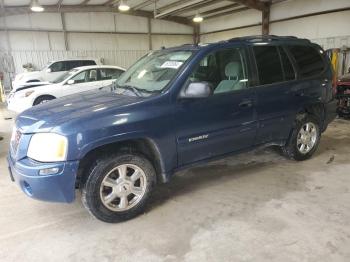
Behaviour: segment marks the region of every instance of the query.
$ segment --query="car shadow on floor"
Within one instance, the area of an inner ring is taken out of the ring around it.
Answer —
[[[209,187],[218,186],[240,180],[245,179],[249,176],[255,176],[267,169],[272,169],[275,165],[284,164],[289,160],[281,160],[281,156],[277,153],[275,149],[269,148],[270,149],[265,149],[231,157],[201,166],[192,168],[178,173],[174,175],[169,183],[160,185],[157,186],[151,198],[148,210],[149,210],[157,206],[161,206],[169,200],[178,196],[184,196],[199,190],[204,190]],[[269,176],[278,176],[279,174],[270,173]],[[255,183],[255,178],[251,179],[251,183]],[[242,159],[241,163],[238,159]],[[248,162],[247,159],[251,159]]]

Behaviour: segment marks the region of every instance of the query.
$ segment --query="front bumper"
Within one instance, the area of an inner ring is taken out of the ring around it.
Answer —
[[[77,170],[78,172],[79,161],[72,161],[52,163],[40,163],[27,158],[15,162],[10,155],[7,158],[11,177],[19,186],[26,195],[33,198],[45,201],[56,202],[62,202],[69,203],[74,201],[75,197],[75,185]],[[53,175],[39,175],[39,171],[48,168],[58,168],[58,172]]]
[[[9,97],[7,100],[7,106],[8,110],[14,111],[18,113],[20,113],[27,109],[31,107],[32,105],[31,101],[28,99],[17,99],[13,97]]]

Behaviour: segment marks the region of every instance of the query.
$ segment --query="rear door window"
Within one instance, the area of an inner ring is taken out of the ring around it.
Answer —
[[[70,60],[72,61],[67,61],[65,62],[66,64],[67,71],[77,67],[81,66],[81,64],[79,60]]]
[[[292,64],[287,54],[284,49],[280,47],[281,48],[279,48],[282,65],[283,68],[284,78],[286,81],[290,80],[294,80],[295,78],[295,72],[293,68]]]
[[[66,71],[65,65],[63,61],[58,61],[60,62],[56,62],[49,66],[51,67],[49,67],[51,70],[51,72],[55,72]]]
[[[284,78],[281,63],[280,56],[278,50],[276,46],[254,46],[253,49],[256,61],[258,72],[260,84],[263,85],[275,83],[284,81]]]
[[[112,68],[101,68],[103,69],[99,69],[100,73],[100,80],[101,80],[118,79],[119,77],[123,72],[124,71]]]
[[[314,47],[310,46],[294,45],[296,46],[289,46],[289,50],[290,52],[293,56],[296,62],[300,72],[301,77],[303,78],[315,76],[319,75],[324,69],[324,62],[321,56],[321,55]]]
[[[82,60],[81,62],[80,60],[81,66],[97,65],[96,64],[96,62],[92,60]]]

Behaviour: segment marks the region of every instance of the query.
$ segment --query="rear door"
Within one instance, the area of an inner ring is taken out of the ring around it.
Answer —
[[[245,48],[233,47],[218,50],[209,54],[203,58],[194,70],[192,74],[183,88],[191,82],[207,82],[213,86],[213,95],[207,98],[189,99],[178,99],[176,109],[175,117],[177,132],[178,161],[180,166],[192,163],[201,160],[218,156],[248,148],[252,145],[256,132],[256,117],[254,105],[255,95],[254,90],[248,87],[249,78]]]
[[[103,68],[99,69],[99,81],[101,81],[101,87],[103,87],[111,85],[113,81],[117,79],[121,76],[120,75],[125,71],[114,68]]]
[[[254,144],[262,144],[270,142],[277,142],[285,139],[288,137],[294,118],[295,110],[294,99],[296,98],[291,95],[291,91],[296,78],[295,70],[284,48],[279,46],[269,45],[254,45],[252,47],[253,57],[255,58],[256,70],[259,84],[256,86],[257,102],[257,108],[259,127],[256,139]]]
[[[74,80],[74,84],[70,84],[66,83],[66,84],[62,86],[62,95],[64,96],[73,94],[87,91],[97,89],[101,87],[101,83],[98,79],[98,69],[88,69],[90,70],[85,70],[79,73],[70,79],[70,80]]]
[[[52,81],[56,79],[67,71],[68,71],[66,67],[65,61],[57,61],[59,62],[54,62],[54,63],[50,65],[48,69],[50,70],[49,72],[47,71],[43,72],[44,76],[44,81]]]
[[[287,48],[297,67],[298,71],[298,77],[299,81],[293,86],[292,95],[293,95],[299,98],[295,101],[299,108],[305,105],[305,104],[320,103],[324,97],[332,97],[332,75],[331,70],[327,70],[329,65],[329,64],[325,55],[318,45],[288,45]]]

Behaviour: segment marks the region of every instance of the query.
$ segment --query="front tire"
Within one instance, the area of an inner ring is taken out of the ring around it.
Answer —
[[[87,179],[82,188],[82,201],[87,210],[96,218],[105,222],[114,223],[130,219],[143,212],[156,181],[156,174],[153,166],[146,158],[141,155],[135,154],[119,154],[114,156],[99,158],[92,166],[89,171]]]
[[[316,151],[320,141],[321,132],[320,131],[319,121],[315,117],[310,115],[305,115],[302,119],[296,120],[296,124],[286,145],[282,147],[282,151],[286,157],[299,161],[302,161],[310,158],[314,153]]]

